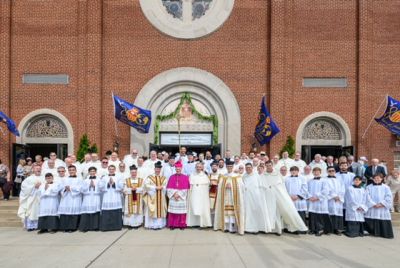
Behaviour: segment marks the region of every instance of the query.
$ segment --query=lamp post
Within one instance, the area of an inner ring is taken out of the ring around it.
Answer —
[[[180,121],[182,117],[179,113],[176,117],[178,124],[178,143],[179,153],[181,150],[181,132],[180,125]]]

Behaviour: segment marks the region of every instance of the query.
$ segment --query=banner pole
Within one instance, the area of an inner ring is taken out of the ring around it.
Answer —
[[[373,116],[368,126],[364,132],[364,133],[361,138],[362,140],[371,126],[372,124],[372,123],[380,109],[381,109],[382,105],[384,104],[388,97],[388,95],[387,93],[384,99],[380,105],[376,112]]]
[[[115,101],[114,94],[112,91],[112,101],[114,109],[114,120],[115,132],[117,139],[116,138],[117,143],[119,139],[119,135],[117,125],[116,115],[115,112],[116,112],[115,105]]]

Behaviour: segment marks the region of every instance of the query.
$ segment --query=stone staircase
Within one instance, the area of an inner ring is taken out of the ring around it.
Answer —
[[[8,201],[0,200],[0,227],[22,227],[22,224],[20,218],[18,218],[17,214],[19,202],[17,197],[13,197],[12,199]]]

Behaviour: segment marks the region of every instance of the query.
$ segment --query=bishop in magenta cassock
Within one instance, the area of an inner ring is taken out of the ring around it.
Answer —
[[[167,226],[172,229],[177,228],[186,228],[187,199],[188,191],[190,187],[189,177],[183,174],[182,173],[182,164],[179,160],[175,165],[176,173],[170,177],[167,186],[167,195],[169,199],[168,210],[168,219]]]

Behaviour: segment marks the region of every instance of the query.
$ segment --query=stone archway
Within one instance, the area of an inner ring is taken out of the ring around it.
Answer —
[[[189,93],[193,101],[200,103],[207,110],[218,118],[218,141],[222,146],[221,150],[223,151],[229,148],[235,155],[241,153],[241,119],[239,106],[233,93],[225,83],[213,74],[196,68],[185,67],[168,70],[156,76],[145,85],[136,97],[135,105],[152,111],[153,119],[165,109],[168,104],[177,100],[185,93]],[[131,128],[131,148],[136,148],[141,151],[148,152],[150,143],[154,142],[154,120],[148,134],[141,134]]]
[[[74,152],[74,135],[72,126],[66,117],[57,111],[50,109],[39,109],[27,114],[20,122],[18,128],[22,136],[16,138],[16,142],[22,144],[67,144],[67,150],[70,155]]]
[[[330,112],[318,112],[310,115],[303,120],[300,125],[297,131],[296,138],[296,150],[301,152],[302,146],[306,145],[315,146],[351,146],[351,134],[350,129],[344,119],[338,115]]]

